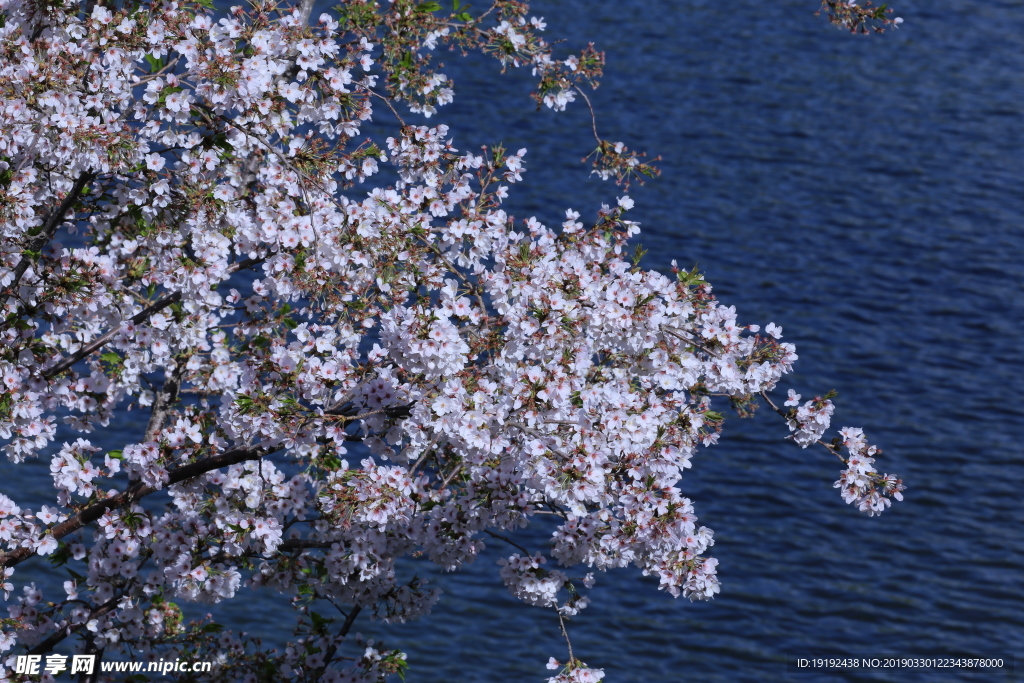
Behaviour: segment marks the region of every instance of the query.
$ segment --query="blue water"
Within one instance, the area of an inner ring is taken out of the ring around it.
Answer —
[[[836,426],[861,426],[885,451],[880,467],[901,475],[909,486],[905,502],[870,520],[842,503],[832,486],[839,469],[824,451],[804,451],[781,439],[786,430],[772,414],[728,420],[720,446],[702,451],[682,483],[703,523],[715,529],[723,591],[709,604],[673,600],[633,570],[598,576],[593,605],[568,624],[576,654],[616,682],[821,680],[950,681],[1015,681],[1014,674],[938,670],[807,675],[787,674],[786,657],[800,653],[1024,655],[1024,446],[1020,379],[1024,364],[1024,190],[1024,2],[898,0],[905,28],[879,37],[852,37],[813,17],[815,0],[536,2],[533,10],[574,50],[593,40],[609,57],[602,88],[592,95],[603,137],[663,155],[662,178],[631,190],[650,268],[699,264],[723,301],[738,306],[743,323],[779,323],[802,357],[784,385],[808,396],[838,388]],[[446,594],[429,618],[394,629],[361,623],[357,628],[409,653],[411,683],[540,680],[548,657],[566,658],[552,612],[523,606],[505,593],[493,562],[507,550],[490,544],[483,558],[460,574],[435,576]],[[457,99],[435,119],[450,124],[461,149],[502,141],[510,148],[528,147],[526,182],[513,188],[512,213],[557,225],[568,206],[588,217],[622,192],[576,163],[592,149],[588,114],[580,102],[562,114],[534,110],[527,74],[499,77],[493,64],[450,57]],[[284,602],[259,595],[213,608],[219,620],[272,638],[291,623],[268,616]]]

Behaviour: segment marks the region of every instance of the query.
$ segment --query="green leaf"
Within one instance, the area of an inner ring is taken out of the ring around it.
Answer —
[[[434,12],[440,10],[441,6],[438,2],[434,1],[429,1],[427,2],[423,2],[416,6],[415,10],[418,12],[425,13]]]
[[[325,627],[330,625],[335,620],[326,618],[315,612],[311,611],[310,614],[314,630],[319,631],[323,630]]]
[[[233,152],[234,148],[227,139],[227,136],[221,131],[205,137],[205,144],[211,147],[217,147],[227,152]]]
[[[465,22],[469,22],[473,20],[471,15],[466,12],[462,12],[455,15],[455,19]]]
[[[57,567],[67,563],[71,558],[71,553],[70,546],[66,543],[60,542],[58,545],[58,549],[49,556],[48,559],[52,566]]]
[[[201,632],[206,633],[214,633],[222,631],[224,627],[220,624],[215,623],[211,623],[206,625],[201,628]]]
[[[634,266],[638,266],[641,260],[648,250],[644,249],[641,244],[636,244],[634,254],[632,260]]]
[[[166,98],[170,95],[176,93],[181,92],[185,89],[179,86],[168,86],[161,90],[157,100],[157,104],[162,104],[166,102]]]
[[[150,68],[150,73],[155,73],[161,70],[165,65],[165,60],[162,58],[157,58],[150,54],[145,55],[145,59]]]
[[[341,465],[341,460],[337,456],[330,454],[320,456],[319,461],[320,466],[328,470],[332,471],[340,469]]]

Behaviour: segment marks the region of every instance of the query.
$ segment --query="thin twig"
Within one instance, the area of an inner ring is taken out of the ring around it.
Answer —
[[[522,551],[528,557],[532,557],[533,555],[528,549],[506,537],[486,529],[485,528],[484,533],[503,541]]]
[[[562,634],[566,641],[570,658],[570,662],[574,662],[575,658],[573,652],[571,642],[567,633],[564,621],[563,615],[555,609],[558,615],[560,628]]]
[[[574,85],[575,90],[580,93],[587,105],[590,112],[593,134],[600,147],[603,142],[598,133],[596,123],[596,114],[589,98],[586,94],[578,85]]]
[[[426,448],[422,454],[408,471],[408,476],[411,478],[418,468],[423,464],[444,435],[443,432],[439,432]]]
[[[712,357],[719,358],[720,355],[706,348],[694,340],[686,338],[674,330],[663,326],[660,329],[664,332],[690,345],[703,351]]]
[[[406,123],[392,103],[390,99],[376,92],[371,88],[367,87],[363,87],[363,90],[371,95],[380,99],[386,104],[402,127],[407,127]]]
[[[458,463],[452,471],[443,481],[441,486],[439,490],[444,490],[448,485],[462,469],[462,463]]]

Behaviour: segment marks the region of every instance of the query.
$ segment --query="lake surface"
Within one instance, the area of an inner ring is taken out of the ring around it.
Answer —
[[[778,418],[762,410],[753,420],[728,419],[720,445],[701,451],[681,484],[704,524],[714,529],[723,592],[708,604],[674,600],[632,569],[599,576],[591,607],[569,623],[575,653],[615,682],[785,680],[787,654],[1024,654],[1024,419],[1019,386],[1024,368],[1024,2],[898,0],[903,29],[872,37],[853,37],[814,17],[815,0],[598,2],[537,0],[533,11],[574,51],[592,41],[608,55],[603,87],[592,95],[603,137],[663,156],[661,178],[631,190],[648,268],[700,264],[721,300],[738,307],[742,323],[778,323],[801,357],[783,386],[809,396],[838,388],[835,426],[860,426],[886,451],[878,465],[907,482],[906,500],[878,518],[867,518],[842,502],[832,485],[840,469],[826,454],[781,440],[787,431]],[[588,175],[578,160],[592,150],[588,113],[579,101],[563,114],[534,110],[527,73],[498,76],[496,64],[451,56],[448,72],[456,80],[456,101],[433,119],[450,125],[461,150],[497,142],[528,149],[525,182],[512,188],[511,212],[555,225],[570,206],[587,218],[623,192]],[[478,562],[459,574],[434,576],[446,593],[430,617],[398,628],[359,625],[363,634],[387,634],[387,643],[409,653],[411,683],[541,681],[548,656],[566,658],[554,615],[513,601],[501,584],[495,563],[507,550],[492,544]],[[931,670],[788,676],[793,680],[1015,681],[1014,674]],[[220,621],[273,638],[278,625],[270,615],[283,601],[256,596],[216,608]]]

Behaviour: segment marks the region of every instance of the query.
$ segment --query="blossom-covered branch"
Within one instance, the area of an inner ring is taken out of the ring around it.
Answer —
[[[720,591],[712,530],[701,525],[680,481],[702,447],[715,444],[724,421],[714,402],[727,399],[744,415],[776,388],[798,357],[777,326],[742,325],[698,272],[645,270],[624,251],[639,229],[629,195],[616,196],[587,223],[570,207],[558,227],[508,216],[503,203],[527,170],[527,150],[486,145],[479,153],[457,149],[448,126],[431,121],[456,94],[434,59],[441,47],[493,55],[501,69],[529,68],[536,78],[536,104],[561,112],[598,83],[605,57],[593,47],[563,55],[524,1],[495,0],[480,11],[430,2],[349,0],[313,19],[311,2],[253,2],[218,13],[207,2],[128,0],[111,3],[4,0],[0,12],[0,443],[17,476],[33,476],[26,460],[46,459],[54,497],[33,510],[12,489],[0,495],[1,584],[11,617],[0,621],[0,653],[42,652],[71,637],[81,649],[137,660],[186,656],[218,661],[208,680],[382,681],[408,667],[403,653],[350,635],[358,618],[404,621],[423,616],[440,596],[424,579],[398,580],[402,568],[423,561],[452,572],[476,560],[487,541],[511,546],[496,572],[517,599],[556,612],[555,637],[590,603],[586,593],[602,570],[632,566],[673,596],[708,600]],[[824,441],[833,406],[827,397],[781,412],[797,444],[823,443],[848,466],[838,482],[844,500],[873,515],[901,496],[902,482],[874,471],[876,451],[856,428]],[[210,622],[184,625],[176,601],[219,603],[244,589],[277,591],[292,597],[296,625],[288,646],[272,650]],[[623,183],[657,174],[623,144],[603,140],[592,117],[594,173]],[[42,595],[29,560],[42,556],[71,573],[61,595]],[[597,681],[604,676],[571,653],[552,682]],[[111,447],[111,426],[137,408],[149,409],[136,434]],[[550,536],[545,552],[531,552],[516,531],[534,524]],[[338,610],[334,617],[311,610],[314,600]]]

